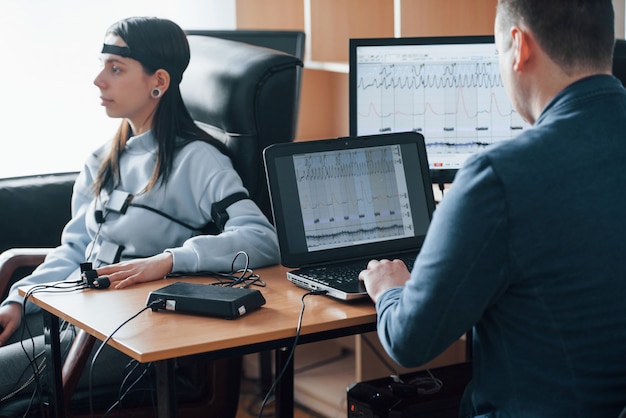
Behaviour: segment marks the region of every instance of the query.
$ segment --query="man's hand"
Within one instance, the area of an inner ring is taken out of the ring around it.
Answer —
[[[19,326],[21,322],[22,315],[22,306],[17,303],[10,303],[0,308],[0,346],[4,345]]]
[[[151,257],[127,261],[98,268],[97,271],[99,277],[108,276],[112,286],[119,290],[134,284],[163,279],[167,274],[171,272],[173,265],[172,255],[166,252]]]
[[[372,300],[376,302],[379,296],[386,290],[393,287],[404,286],[406,282],[410,279],[410,273],[404,262],[397,259],[392,261],[384,259],[382,260],[372,260],[367,264],[367,269],[362,271],[359,275],[359,279],[363,281],[368,292]]]

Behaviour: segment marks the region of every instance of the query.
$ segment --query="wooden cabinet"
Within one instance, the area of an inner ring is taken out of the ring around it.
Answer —
[[[297,140],[307,140],[348,135],[348,44],[350,38],[412,36],[477,35],[492,34],[497,0],[448,0],[444,2],[437,0],[237,0],[237,28],[242,29],[270,29],[303,30],[307,36]]]
[[[302,30],[306,33],[307,41],[297,139],[306,140],[348,135],[348,120],[348,39],[363,37],[387,37],[484,35],[493,34],[493,24],[495,17],[497,0],[258,0],[236,0],[236,20],[238,29],[269,29]],[[616,37],[624,38],[625,0],[613,0],[616,18]]]

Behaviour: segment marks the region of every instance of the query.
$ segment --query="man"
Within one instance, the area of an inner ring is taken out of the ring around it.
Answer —
[[[360,275],[378,311],[378,335],[387,352],[400,364],[412,367],[428,362],[473,326],[473,381],[466,393],[462,416],[499,417],[615,417],[626,404],[626,264],[623,244],[626,232],[626,91],[611,74],[614,16],[611,0],[499,0],[495,28],[502,78],[516,110],[533,126],[513,140],[504,142],[467,161],[435,213],[425,244],[411,274],[401,261],[373,260]]]

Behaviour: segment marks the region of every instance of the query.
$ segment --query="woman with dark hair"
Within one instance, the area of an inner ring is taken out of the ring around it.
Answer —
[[[77,282],[102,279],[105,275],[113,287],[118,289],[137,283],[161,279],[171,273],[224,272],[244,267],[248,260],[250,268],[278,263],[278,246],[274,228],[252,200],[245,198],[246,191],[222,143],[212,138],[194,123],[182,101],[179,86],[190,58],[189,48],[185,34],[175,23],[165,19],[137,17],[123,20],[110,27],[106,34],[101,58],[102,69],[93,82],[100,89],[100,98],[108,116],[122,119],[120,127],[112,140],[95,151],[87,160],[75,183],[72,201],[72,217],[62,232],[61,243],[32,274],[15,284],[0,308],[0,368],[4,371],[0,384],[0,401],[8,394],[27,385],[32,366],[22,347],[22,333],[18,329],[40,314],[35,306],[26,301],[26,322],[22,316],[24,301],[17,291],[18,286],[43,284],[62,281]],[[107,368],[96,368],[93,379],[96,384],[106,381],[121,381],[128,358],[111,350],[104,350],[102,354],[118,360],[106,360]],[[228,221],[218,227],[215,235],[206,232],[213,223],[211,205],[233,195],[244,197],[227,207]],[[43,361],[43,339],[36,336],[31,354],[36,357],[37,368]],[[27,327],[32,332],[42,332],[40,325]],[[68,345],[72,335],[65,335]],[[237,257],[243,251],[248,257]]]

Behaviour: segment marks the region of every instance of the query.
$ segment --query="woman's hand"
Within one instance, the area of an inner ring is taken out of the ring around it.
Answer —
[[[173,265],[173,257],[168,251],[151,257],[127,261],[98,268],[97,271],[99,277],[108,276],[112,286],[119,290],[134,284],[163,279],[167,274],[171,272]]]
[[[0,346],[4,345],[19,326],[21,322],[22,314],[22,306],[17,303],[10,303],[0,308]]]

